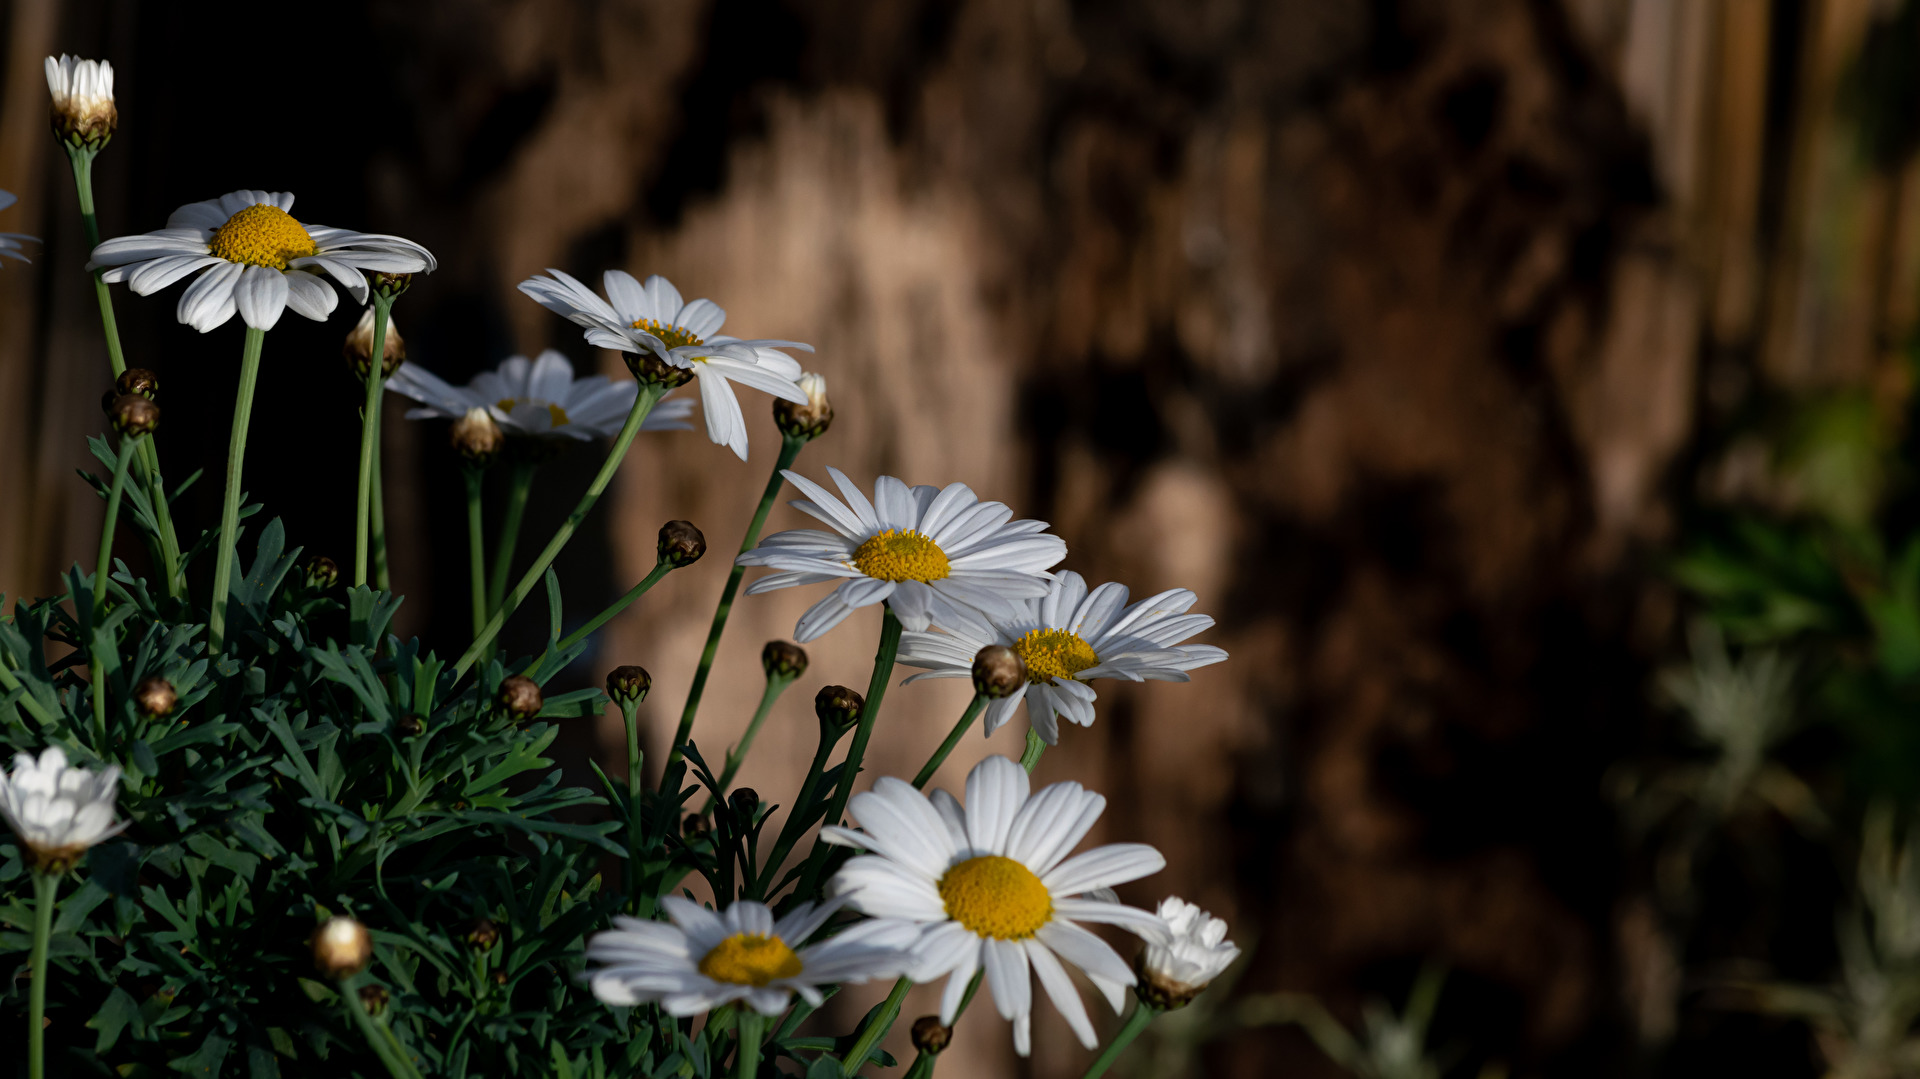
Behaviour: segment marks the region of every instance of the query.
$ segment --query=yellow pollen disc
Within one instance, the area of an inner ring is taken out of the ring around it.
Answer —
[[[937,885],[948,916],[979,936],[1001,939],[1027,939],[1050,921],[1052,910],[1050,893],[1038,877],[1021,862],[1002,856],[987,855],[969,859],[948,869]]]
[[[895,582],[908,580],[926,582],[947,578],[951,571],[947,556],[934,542],[917,531],[888,529],[869,538],[856,549],[853,559],[853,566],[870,578]]]
[[[1059,629],[1036,629],[1028,632],[1011,646],[1026,664],[1030,684],[1044,684],[1057,677],[1070,679],[1079,672],[1097,666],[1099,662],[1097,655],[1089,644],[1072,632]]]
[[[780,937],[741,933],[725,939],[699,961],[698,970],[712,980],[734,984],[763,987],[773,980],[797,976],[802,972],[803,963]]]
[[[669,349],[687,346],[697,346],[704,343],[703,339],[681,328],[650,319],[639,319],[630,324],[632,328],[645,331],[660,339]]]
[[[215,231],[209,246],[212,255],[232,262],[285,270],[292,259],[314,256],[318,247],[307,231],[290,215],[273,205],[255,204],[240,210]]]

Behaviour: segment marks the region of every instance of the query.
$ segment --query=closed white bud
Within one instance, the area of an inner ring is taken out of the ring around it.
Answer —
[[[114,821],[120,769],[113,765],[99,772],[69,766],[65,752],[57,746],[45,749],[37,760],[29,754],[17,754],[11,774],[0,774],[0,814],[25,846],[28,863],[44,872],[61,873],[72,867],[91,847],[123,830],[128,823]]]
[[[69,145],[97,150],[111,139],[117,123],[111,63],[63,55],[57,58],[50,56],[45,59],[45,72],[52,100],[51,123],[56,136]]]
[[[1169,897],[1161,902],[1157,914],[1166,926],[1166,937],[1159,941],[1150,938],[1138,964],[1141,979],[1137,991],[1145,1001],[1161,1008],[1177,1008],[1191,1001],[1237,959],[1241,950],[1226,938],[1227,922],[1177,897]]]

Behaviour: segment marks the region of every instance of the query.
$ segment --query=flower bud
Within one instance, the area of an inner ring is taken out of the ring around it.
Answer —
[[[365,275],[372,292],[390,301],[398,297],[410,288],[413,273],[369,271]]]
[[[369,373],[375,327],[375,307],[369,304],[356,324],[345,338],[342,354],[357,378],[364,381]],[[405,346],[394,319],[388,318],[381,365],[383,378],[390,377],[406,357]],[[379,275],[369,274],[369,279]]]
[[[769,681],[776,678],[791,680],[803,675],[809,664],[808,654],[797,645],[786,641],[776,640],[767,642],[763,648],[762,657],[763,668]]]
[[[341,979],[355,975],[366,969],[372,958],[372,944],[370,935],[363,925],[351,917],[335,916],[323,923],[312,936],[312,949],[315,966],[323,976],[332,979]]]
[[[927,1015],[919,1018],[913,1023],[911,1030],[911,1042],[916,1051],[936,1056],[951,1043],[952,1029],[942,1024],[938,1015]]]
[[[52,100],[50,116],[51,127],[57,138],[71,147],[97,150],[109,143],[117,124],[111,63],[63,55],[59,58],[47,57],[44,66]]]
[[[395,725],[398,731],[403,737],[416,737],[424,733],[426,729],[425,721],[419,714],[410,712],[401,716]]]
[[[826,396],[824,376],[810,372],[802,375],[798,382],[799,387],[807,394],[808,403],[803,405],[781,398],[774,398],[773,415],[777,426],[786,437],[811,441],[827,432],[834,417],[833,409]]]
[[[157,400],[157,375],[148,369],[140,368],[128,368],[116,380],[115,387],[117,394],[134,394],[150,400]]]
[[[695,376],[691,369],[676,367],[667,363],[650,351],[642,353],[621,352],[622,357],[631,373],[640,382],[658,386],[664,389],[672,389],[684,385]]]
[[[140,437],[150,434],[156,429],[160,419],[160,411],[157,405],[145,397],[132,394],[121,394],[114,399],[109,415],[114,429],[124,437]]]
[[[728,804],[743,831],[750,826],[761,802],[756,790],[746,787],[741,787],[732,792],[728,800]]]
[[[490,951],[500,939],[500,932],[498,926],[492,920],[482,917],[471,922],[465,935],[466,942],[476,950],[482,952]]]
[[[385,1012],[390,1002],[390,993],[385,987],[374,985],[360,987],[358,997],[362,1006],[369,1015],[378,1016]]]
[[[520,675],[512,675],[503,680],[499,689],[498,702],[503,708],[515,717],[523,720],[531,718],[539,713],[544,705],[543,693],[540,686],[530,678]]]
[[[142,715],[154,718],[170,716],[177,704],[177,692],[168,680],[154,676],[143,679],[134,687],[133,698],[137,708]]]
[[[658,561],[680,568],[693,564],[703,556],[706,550],[706,543],[703,533],[691,523],[683,520],[674,520],[663,525],[658,535],[657,552]]]
[[[824,738],[835,739],[858,720],[864,708],[864,697],[846,686],[830,685],[822,688],[816,695],[815,708]]]
[[[491,463],[505,445],[505,435],[487,409],[475,407],[453,423],[450,430],[450,442],[454,450],[465,460],[477,468],[484,468]]]
[[[977,652],[972,667],[972,681],[976,692],[987,699],[1000,699],[1008,697],[1021,688],[1027,681],[1027,669],[1023,659],[1013,648],[995,644],[984,647]]]
[[[329,557],[323,555],[312,558],[308,561],[305,568],[305,579],[308,586],[319,591],[325,591],[333,588],[339,582],[340,574],[338,565]]]
[[[1148,936],[1148,944],[1135,963],[1139,978],[1134,990],[1141,1001],[1163,1010],[1178,1008],[1190,1002],[1239,957],[1239,947],[1224,938],[1228,928],[1226,922],[1177,897],[1169,897],[1161,902],[1157,914],[1167,929],[1160,939]]]
[[[707,834],[710,830],[710,826],[704,815],[696,813],[690,813],[683,819],[681,829],[683,837],[693,839]]]
[[[642,667],[635,665],[623,665],[612,670],[607,677],[606,690],[610,698],[621,705],[637,705],[644,701],[650,690],[651,682],[649,673]]]

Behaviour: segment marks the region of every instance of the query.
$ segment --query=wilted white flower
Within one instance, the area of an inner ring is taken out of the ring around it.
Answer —
[[[63,140],[75,145],[97,149],[110,139],[118,122],[114,94],[114,74],[110,62],[87,60],[64,54],[57,58],[50,56],[45,59],[44,69],[52,100],[51,118],[55,133]]]
[[[1083,577],[1069,570],[1056,574],[1045,598],[1021,601],[1015,617],[994,617],[989,635],[976,633],[963,626],[941,626],[945,632],[910,632],[903,635],[899,662],[930,670],[907,679],[972,677],[973,662],[981,649],[994,643],[1010,647],[1024,661],[1028,682],[1010,695],[991,701],[985,712],[985,732],[991,735],[1024,699],[1032,727],[1048,745],[1058,744],[1059,715],[1085,727],[1093,722],[1096,692],[1089,682],[1104,678],[1134,681],[1188,681],[1186,671],[1225,660],[1228,653],[1215,646],[1181,644],[1185,639],[1214,625],[1211,616],[1187,613],[1198,599],[1190,589],[1171,589],[1128,606],[1127,587],[1111,582],[1089,591]]]
[[[1087,1049],[1099,1044],[1089,1017],[1060,960],[1080,967],[1118,1013],[1135,975],[1111,947],[1078,923],[1112,923],[1152,937],[1166,933],[1165,924],[1154,914],[1111,901],[1105,889],[1155,873],[1166,864],[1157,850],[1142,844],[1111,844],[1068,857],[1104,811],[1105,798],[1071,782],[1056,783],[1031,796],[1027,771],[1015,762],[1000,756],[985,758],[968,776],[965,807],[944,790],[928,798],[900,779],[885,776],[849,803],[863,830],[823,827],[822,840],[873,852],[850,860],[829,885],[831,894],[850,897],[852,908],[883,920],[897,919],[924,927],[909,975],[916,983],[948,975],[939,1021],[951,1027],[974,971],[984,968],[986,985],[1002,1017],[1012,1021],[1016,1052],[1030,1053],[1031,971]]]
[[[872,502],[839,469],[827,469],[846,502],[796,472],[783,473],[807,498],[790,504],[831,527],[832,531],[790,530],[770,536],[736,560],[740,566],[767,566],[782,571],[759,579],[746,590],[751,595],[791,586],[840,581],[837,588],[807,611],[796,626],[795,639],[803,644],[835,627],[856,609],[887,601],[906,630],[923,631],[931,624],[984,636],[992,633],[987,617],[1015,618],[1018,601],[1047,595],[1051,568],[1066,556],[1064,540],[1044,533],[1046,522],[1012,519],[1012,510],[1000,502],[982,502],[966,484],[909,487],[895,476],[878,477]]]
[[[623,1006],[657,1001],[672,1016],[691,1016],[740,999],[765,1016],[779,1015],[795,992],[816,1008],[823,1001],[820,985],[860,982],[902,974],[918,932],[902,923],[861,922],[816,945],[802,946],[845,902],[800,903],[777,922],[767,905],[741,899],[719,914],[680,896],[664,896],[661,901],[673,924],[615,916],[615,929],[596,934],[587,943],[587,959],[603,964],[585,975],[599,1000]]]
[[[412,273],[432,271],[438,263],[423,246],[402,238],[299,223],[289,212],[295,200],[291,193],[244,190],[176,209],[162,231],[107,240],[94,249],[88,269],[107,268],[102,278],[108,282],[125,281],[136,294],[148,295],[198,271],[206,271],[185,290],[176,309],[177,320],[204,333],[227,322],[237,312],[250,328],[271,330],[287,307],[313,320],[324,320],[337,305],[337,296],[321,275],[330,275],[347,289],[357,303],[367,303],[370,288],[362,271]]]
[[[386,384],[389,389],[427,406],[407,411],[407,418],[461,418],[474,408],[484,408],[507,435],[580,440],[612,436],[620,430],[639,392],[639,385],[631,380],[614,381],[598,375],[575,379],[571,362],[556,350],[546,350],[533,362],[522,356],[511,356],[495,370],[480,373],[464,387],[454,386],[417,364],[404,362]],[[642,424],[642,430],[686,430],[693,400],[668,397],[657,402]]]
[[[26,847],[29,862],[47,871],[62,871],[80,858],[92,846],[118,833],[128,825],[114,820],[120,770],[116,765],[97,773],[84,768],[69,767],[64,749],[54,746],[44,750],[37,761],[30,754],[16,754],[12,773],[0,777],[0,814]]]
[[[1227,922],[1175,896],[1162,900],[1156,913],[1166,926],[1164,939],[1146,934],[1147,945],[1138,965],[1146,990],[1155,1005],[1163,1008],[1183,1006],[1225,971],[1239,957],[1240,949],[1226,938]]]
[[[808,397],[796,384],[801,365],[779,349],[792,348],[812,352],[811,344],[772,339],[744,340],[716,333],[727,318],[724,310],[706,298],[687,302],[670,282],[656,274],[642,284],[625,272],[614,270],[603,275],[604,299],[568,274],[549,269],[550,277],[536,276],[520,284],[520,290],[541,305],[585,328],[588,342],[642,359],[626,361],[638,378],[645,370],[645,360],[660,365],[647,380],[674,386],[697,377],[709,437],[714,443],[728,446],[743,460],[747,458],[748,440],[744,418],[730,382],[739,382],[797,403],[807,403]]]

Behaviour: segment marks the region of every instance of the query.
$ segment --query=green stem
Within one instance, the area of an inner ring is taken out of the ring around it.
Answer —
[[[160,532],[160,544],[167,589],[170,597],[179,598],[185,594],[185,581],[180,569],[180,551],[172,519],[166,487],[157,457],[157,449],[151,438],[140,440],[140,454],[148,494]]]
[[[904,998],[913,985],[910,979],[903,977],[898,979],[888,996],[862,1029],[853,1046],[843,1058],[842,1077],[850,1077],[856,1075],[880,1039],[886,1034],[898,1017]]]
[[[507,619],[542,578],[547,568],[571,538],[604,491],[622,461],[648,413],[664,392],[661,386],[643,382],[634,404],[603,465],[574,510],[562,524],[499,609],[494,611],[480,634],[456,663],[453,673],[456,679],[464,675],[491,643]]]
[[[673,742],[668,768],[679,759],[680,749],[688,740],[745,568],[736,563],[731,569],[713,617],[709,632]],[[754,548],[784,481],[782,473],[793,465],[806,440],[788,437],[783,439],[781,451],[739,550],[743,554]]]
[[[917,789],[923,788],[956,746],[986,706],[988,698],[977,692],[945,740],[918,772],[912,782],[912,786]]]
[[[1030,775],[1034,770],[1047,747],[1035,731],[1029,730],[1024,751],[1020,760],[1021,765]]]
[[[1144,1003],[1136,1003],[1134,1010],[1130,1013],[1123,1027],[1084,1074],[1083,1079],[1097,1079],[1106,1072],[1132,1042],[1152,1021],[1161,1011]]]
[[[376,434],[374,470],[371,485],[371,538],[374,587],[379,591],[391,593],[392,589],[390,577],[384,510],[384,486],[383,439]],[[380,430],[376,416],[376,433]]]
[[[916,1056],[909,1069],[904,1075],[903,1079],[931,1079],[937,1056],[921,1050]]]
[[[466,483],[468,506],[470,579],[470,594],[472,613],[472,631],[476,636],[483,626],[487,616],[482,508],[482,481],[484,473],[479,469],[467,466],[463,471]]]
[[[30,989],[28,1019],[28,1079],[44,1079],[44,1020],[49,944],[59,875],[35,870],[33,874],[35,894],[35,914],[34,933],[30,958]]]
[[[343,1006],[371,1049],[380,1059],[393,1079],[421,1079],[420,1074],[367,1013],[358,993],[360,976],[356,974],[339,980],[338,987]]]
[[[828,760],[844,729],[829,730],[823,723],[814,756],[793,806],[762,871],[755,884],[755,894],[748,897],[764,899],[766,890],[775,883],[788,855],[804,831],[803,815],[811,804]]]
[[[726,794],[750,750],[758,732],[776,700],[793,682],[794,677],[768,677],[759,705],[738,745],[728,752],[722,774],[718,781],[718,790],[721,797]],[[714,796],[710,795],[703,813],[713,806]]]
[[[736,1005],[737,1054],[732,1074],[739,1079],[754,1079],[758,1075],[766,1018],[742,1001]]]
[[[628,826],[629,846],[627,862],[629,910],[635,917],[641,916],[639,901],[642,879],[641,853],[644,843],[643,768],[644,758],[640,746],[637,716],[640,701],[621,701],[620,706],[626,735],[628,756]]]
[[[507,582],[520,533],[525,510],[538,464],[532,461],[521,460],[513,464],[508,497],[495,547],[494,559],[488,586],[487,612],[490,616],[499,606],[504,596]]]
[[[844,812],[880,711],[880,707],[894,667],[903,626],[888,604],[884,609],[882,630],[864,706],[854,732],[833,799],[823,820],[823,825],[839,825]],[[797,893],[802,900],[813,897],[820,874],[833,848],[816,839]]]
[[[20,692],[21,696],[17,702],[44,725],[51,726],[56,722],[55,717],[36,699],[30,694],[25,692],[23,684],[10,668],[5,666],[4,661],[0,661],[0,687],[10,692]]]
[[[559,642],[558,648],[565,650],[589,636],[619,614],[648,591],[675,567],[669,562],[661,561],[633,588],[586,623]]]
[[[369,545],[373,478],[377,465],[377,448],[379,436],[380,409],[384,377],[384,346],[391,303],[376,292],[372,298],[375,314],[373,343],[365,379],[365,394],[356,506],[355,561],[354,586],[362,586],[368,583],[370,566]]]
[[[217,539],[217,558],[209,611],[209,653],[217,655],[222,651],[225,641],[226,617],[230,594],[230,581],[237,547],[242,475],[250,419],[265,331],[247,327],[234,415],[231,427],[220,534]]]
[[[105,617],[113,542],[130,463],[143,439],[135,436],[123,436],[108,497],[96,564],[92,613],[88,646],[93,712],[102,752],[107,748],[107,696],[103,661],[96,648],[101,637],[100,626]]]

